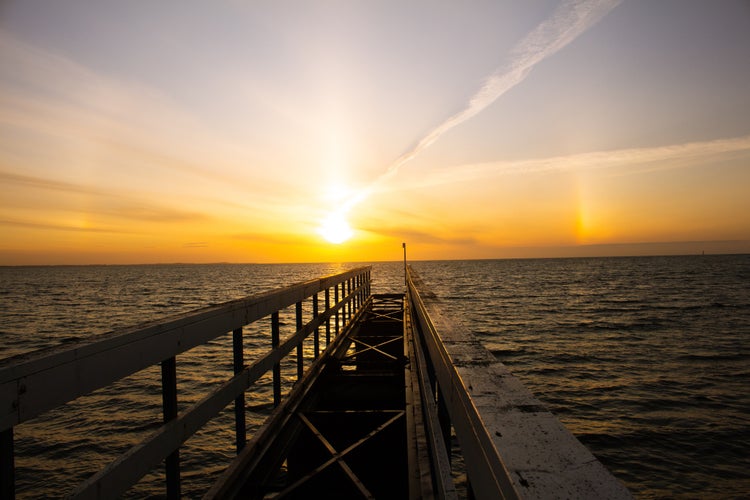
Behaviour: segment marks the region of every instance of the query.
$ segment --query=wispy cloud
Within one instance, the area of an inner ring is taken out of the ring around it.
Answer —
[[[85,227],[57,224],[42,223],[30,221],[11,219],[0,219],[0,226],[10,226],[31,229],[40,229],[60,231],[80,232],[89,233],[104,233],[127,234],[132,234],[132,232],[109,228],[96,226],[89,226]]]
[[[375,226],[369,227],[365,226],[360,229],[389,238],[407,241],[412,244],[417,244],[457,245],[461,246],[472,245],[478,243],[477,239],[470,237],[449,237],[443,236],[435,231],[431,232],[418,230],[413,228],[397,227],[385,228],[381,226]]]
[[[108,194],[101,190],[93,187],[68,182],[50,179],[45,179],[33,176],[19,174],[12,172],[6,172],[0,171],[0,180],[4,184],[15,184],[32,188],[52,190],[66,192],[95,195],[100,196]]]
[[[149,172],[175,171],[232,186],[247,182],[246,165],[254,157],[243,145],[235,143],[205,124],[197,114],[167,93],[133,80],[119,79],[95,70],[67,57],[26,43],[0,28],[0,131],[4,128],[13,133],[0,135],[0,158],[8,165],[11,151],[21,151],[23,167],[47,168],[54,162],[57,171],[68,162],[99,169],[108,163],[101,160],[104,154],[115,160],[123,158],[130,159],[133,167],[146,164]],[[35,144],[34,152],[22,148],[22,144]]]
[[[501,175],[528,174],[551,172],[608,170],[617,175],[630,175],[658,170],[684,168],[694,165],[696,160],[712,157],[720,158],[739,153],[744,154],[750,153],[750,136],[687,143],[645,148],[633,148],[617,150],[591,152],[572,155],[513,161],[501,161],[459,165],[435,171],[427,178],[418,181],[418,187],[443,185],[489,178]],[[408,189],[415,188],[416,184],[401,186]]]
[[[210,217],[200,212],[183,210],[150,201],[141,196],[133,195],[87,185],[0,171],[0,183],[6,188],[17,186],[37,190],[76,194],[83,195],[87,200],[85,212],[142,222],[159,222],[163,223],[184,222],[193,222],[206,220]],[[53,197],[52,202],[55,212],[70,211],[78,211],[75,205],[71,206]],[[37,205],[43,204],[40,200],[45,200],[45,196],[35,193],[34,198]],[[0,207],[7,209],[13,207],[6,201]],[[23,223],[30,227],[35,223]],[[66,229],[63,227],[53,226],[57,229]],[[115,232],[108,229],[103,232]],[[45,225],[36,224],[40,228]],[[69,230],[79,230],[74,227]]]
[[[619,4],[621,0],[567,0],[558,7],[549,19],[545,20],[527,35],[511,50],[508,62],[488,76],[479,90],[470,100],[465,108],[436,127],[419,141],[415,146],[395,160],[373,184],[348,202],[345,211],[363,200],[381,184],[396,174],[405,165],[434,143],[448,131],[470,119],[484,110],[504,94],[524,80],[536,65],[565,47],[600,20]]]
[[[237,233],[229,236],[232,238],[239,241],[247,241],[255,243],[265,243],[287,245],[309,245],[309,238],[299,234],[290,232],[278,233],[256,231],[254,232]]]

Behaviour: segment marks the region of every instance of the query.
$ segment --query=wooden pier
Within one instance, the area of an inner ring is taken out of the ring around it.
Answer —
[[[406,273],[406,294],[372,294],[369,266],[185,314],[162,321],[100,337],[80,345],[0,361],[0,498],[14,498],[14,427],[78,397],[154,365],[162,366],[163,424],[146,439],[68,493],[77,498],[112,498],[120,496],[154,468],[164,467],[165,491],[169,498],[180,498],[180,445],[229,405],[234,405],[237,455],[204,498],[631,498],[625,487],[472,336],[443,313],[439,302],[410,268]],[[233,337],[234,375],[219,388],[183,412],[177,412],[178,382],[175,367],[179,355],[225,334]],[[265,373],[272,373],[274,410],[258,432],[246,436],[247,392]],[[256,359],[244,360],[243,326],[268,320],[268,352]],[[286,356],[295,359],[297,382],[285,396],[281,392],[281,363]],[[285,339],[279,337],[279,312],[294,306],[296,331]],[[312,356],[305,360],[304,342],[313,342]]]

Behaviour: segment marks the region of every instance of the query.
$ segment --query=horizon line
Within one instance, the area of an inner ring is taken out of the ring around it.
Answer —
[[[513,252],[528,252],[536,254],[526,256],[520,255],[487,257],[441,258],[442,259],[428,258],[407,259],[407,262],[435,262],[509,260],[522,260],[607,258],[671,257],[733,255],[750,255],[750,240],[697,240],[693,241],[659,242],[611,243],[576,245],[508,247],[504,251]],[[324,261],[251,262],[229,261],[201,262],[143,262],[77,263],[63,264],[59,263],[37,264],[0,264],[0,268],[27,267],[48,267],[147,266],[208,265],[305,265],[328,264],[357,264],[403,262],[403,259],[381,260]],[[572,253],[576,251],[611,248],[610,249],[643,247],[698,245],[709,246],[729,244],[749,245],[746,250],[736,250],[722,251],[718,249],[702,249],[688,252],[683,249],[677,249],[673,252],[655,253],[647,253],[645,247],[643,253],[578,254]],[[560,252],[570,252],[561,256]],[[545,256],[542,252],[549,252]]]

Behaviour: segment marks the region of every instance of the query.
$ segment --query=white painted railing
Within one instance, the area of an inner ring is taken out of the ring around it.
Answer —
[[[424,351],[427,377],[434,385],[422,394],[432,394],[444,438],[441,442],[450,443],[451,426],[455,432],[464,459],[468,481],[474,496],[479,499],[518,498],[575,498],[610,499],[631,498],[629,491],[545,408],[472,334],[449,319],[436,296],[428,290],[420,278],[409,266],[406,277],[409,309],[416,342],[420,342]],[[441,471],[440,477],[450,477],[450,471]]]
[[[313,334],[315,358],[319,353],[320,328],[325,328],[326,344],[355,316],[370,294],[371,267],[363,267],[333,276],[312,280],[273,291],[202,309],[162,321],[98,337],[94,340],[71,347],[42,351],[0,361],[0,499],[14,498],[14,468],[13,427],[76,398],[154,365],[161,364],[164,424],[154,433],[79,486],[73,495],[80,498],[112,498],[121,494],[162,461],[166,461],[167,493],[170,498],[180,497],[179,447],[192,435],[234,400],[237,449],[242,449],[246,441],[244,392],[264,374],[272,370],[274,401],[278,405],[281,390],[280,361],[296,347],[297,353],[297,375],[301,378],[304,372],[303,341]],[[234,375],[218,389],[180,415],[177,410],[176,356],[229,332],[233,335]],[[243,351],[243,327],[270,316],[271,320],[271,345],[268,353],[246,366]],[[296,316],[296,332],[281,344],[279,337],[279,311],[295,304]],[[302,302],[312,298],[313,318],[305,323],[302,316]],[[319,296],[322,292],[324,302],[321,308]]]

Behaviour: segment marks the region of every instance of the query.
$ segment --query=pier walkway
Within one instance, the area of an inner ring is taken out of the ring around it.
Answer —
[[[169,498],[181,497],[180,446],[227,406],[234,405],[234,430],[237,454],[204,498],[630,498],[630,494],[574,436],[465,329],[446,316],[439,301],[410,268],[406,271],[406,294],[371,294],[371,268],[364,267],[189,313],[158,322],[102,336],[83,344],[0,361],[0,499],[15,497],[14,427],[76,398],[156,364],[161,365],[163,421],[152,434],[68,493],[76,498],[113,498],[121,495],[153,469],[163,466],[166,493]],[[217,389],[181,413],[177,411],[178,382],[175,368],[178,356],[223,335],[232,335],[234,375]],[[274,410],[258,431],[247,437],[247,392],[268,372],[272,378]],[[244,352],[246,325],[269,319],[268,353],[246,362]],[[285,339],[280,338],[280,311],[294,307],[295,331]],[[282,367],[284,359],[292,359],[297,381],[287,394],[282,394]]]

